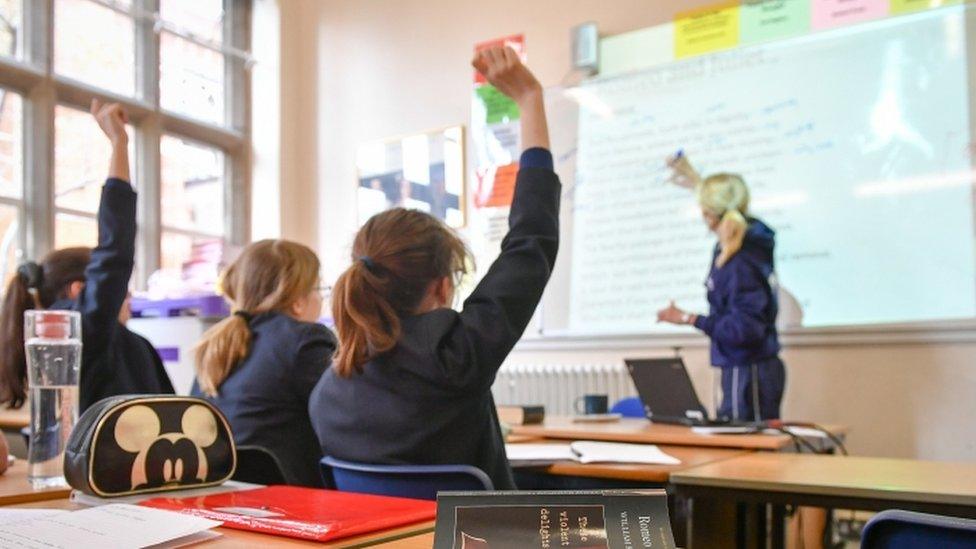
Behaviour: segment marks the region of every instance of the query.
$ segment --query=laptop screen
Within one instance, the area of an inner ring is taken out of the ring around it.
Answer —
[[[665,423],[688,423],[690,419],[707,420],[708,416],[697,395],[681,358],[674,357],[657,359],[627,359],[625,362],[645,409],[646,416],[653,421]],[[698,418],[689,417],[700,414]]]

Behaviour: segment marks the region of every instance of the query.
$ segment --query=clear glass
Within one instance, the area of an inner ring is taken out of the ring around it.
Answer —
[[[167,32],[163,31],[160,36],[160,101],[162,108],[197,119],[219,125],[225,124],[225,60],[223,54]]]
[[[8,90],[0,88],[0,196],[11,198],[21,198],[23,191],[23,132],[22,100],[21,96]]]
[[[76,246],[93,247],[97,245],[98,234],[96,221],[94,217],[83,216],[60,212],[55,216],[55,245],[57,249]]]
[[[201,39],[221,44],[223,40],[223,27],[224,17],[223,0],[196,0],[192,1],[182,0],[161,0],[160,5],[160,15],[163,20],[176,26],[180,32],[191,34]]]
[[[101,190],[106,178],[112,147],[89,113],[60,105],[55,110],[55,206],[90,213],[97,213],[101,194]],[[132,126],[126,126],[129,133],[129,158],[134,158],[134,132]]]
[[[65,445],[78,417],[79,378],[82,350],[80,313],[73,311],[44,311],[31,310],[25,312],[25,345],[27,362],[30,411],[30,442],[28,452],[28,478],[34,488],[65,485],[63,465]]]
[[[55,38],[54,67],[56,73],[124,95],[133,96],[135,91],[135,25],[132,17],[88,0],[55,0]]]
[[[0,281],[5,289],[7,283],[16,271],[19,245],[19,208],[8,204],[0,204]]]
[[[163,226],[219,236],[224,235],[224,153],[219,149],[171,136],[163,136],[160,142],[161,164],[161,206]]]
[[[17,58],[22,57],[21,48],[21,44],[23,5],[22,0],[0,0],[0,55]]]

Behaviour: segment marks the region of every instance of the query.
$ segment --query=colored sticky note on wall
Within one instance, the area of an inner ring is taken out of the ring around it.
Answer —
[[[518,120],[520,113],[517,105],[512,99],[505,95],[492,85],[488,84],[484,84],[475,88],[475,94],[485,107],[486,119],[486,123],[491,124]]]
[[[664,24],[605,38],[600,41],[600,76],[607,76],[645,69],[660,64],[666,63],[674,60],[674,25],[668,24]]]
[[[476,207],[482,208],[487,207],[510,207],[513,201],[519,165],[518,161],[510,164],[501,166],[476,173],[478,180],[478,186],[476,190],[474,200]]]
[[[675,27],[675,56],[679,58],[707,53],[736,46],[739,41],[739,7],[738,2],[725,2],[719,4],[679,13],[674,23]]]
[[[963,3],[963,0],[891,0],[890,10],[892,14],[900,14],[951,5],[958,5]]]
[[[743,3],[740,8],[740,41],[745,44],[779,39],[806,33],[810,28],[810,5],[808,1],[786,0],[761,0],[753,2]]]
[[[827,29],[884,17],[889,13],[889,0],[812,0],[812,28],[817,29]]]

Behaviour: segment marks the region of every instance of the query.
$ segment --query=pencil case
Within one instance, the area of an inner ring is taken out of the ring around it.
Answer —
[[[95,403],[82,414],[68,439],[64,460],[64,476],[71,487],[84,493],[101,497],[113,497],[219,485],[232,477],[236,466],[236,450],[229,424],[221,412],[208,401],[192,397],[152,395],[121,395],[105,398]]]

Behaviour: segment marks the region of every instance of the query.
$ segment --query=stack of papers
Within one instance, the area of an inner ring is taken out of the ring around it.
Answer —
[[[681,463],[678,459],[663,452],[656,445],[582,441],[578,441],[567,444],[506,444],[506,453],[511,464],[515,467],[541,466],[563,461],[573,461],[581,463],[620,463],[677,465]]]
[[[4,523],[0,521],[0,548],[49,549],[53,548],[78,549],[105,549],[159,546],[164,547],[176,547],[218,536],[208,530],[220,526],[220,522],[179,513],[125,504],[112,504],[71,512],[59,512],[48,510],[22,515],[22,519]]]

